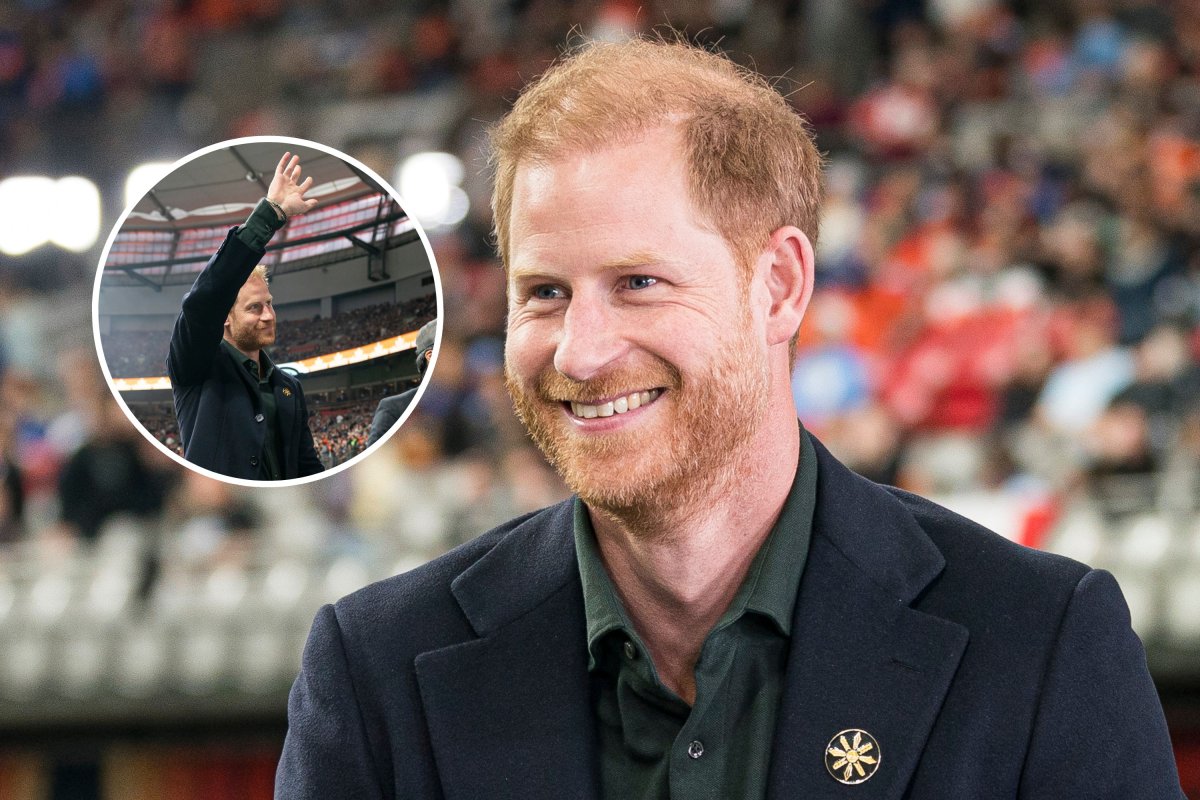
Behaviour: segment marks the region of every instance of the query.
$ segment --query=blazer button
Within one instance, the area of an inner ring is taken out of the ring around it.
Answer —
[[[254,421],[258,423],[259,423],[263,422],[265,418],[263,414],[259,413],[254,417]]]
[[[258,466],[260,460],[256,457],[251,457],[250,462],[251,466]]]

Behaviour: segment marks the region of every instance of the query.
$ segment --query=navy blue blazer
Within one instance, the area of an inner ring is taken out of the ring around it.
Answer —
[[[172,334],[167,363],[185,458],[199,466],[227,476],[255,480],[260,476],[259,462],[266,433],[258,385],[242,365],[221,347],[224,323],[242,286],[265,253],[249,247],[237,235],[234,227],[185,295]],[[300,382],[293,376],[273,368],[269,379],[276,401],[283,478],[288,479],[323,472],[308,425],[308,411]]]
[[[1119,588],[1111,576],[1062,557],[1023,548],[914,495],[876,485],[850,472],[818,444],[818,494],[810,552],[801,583],[768,780],[768,798],[819,800],[1081,798],[1182,798],[1163,713]],[[412,572],[367,587],[318,612],[289,701],[290,726],[276,778],[277,799],[410,798],[556,800],[598,797],[598,768],[586,651],[583,603],[573,544],[571,503],[566,502],[506,524]],[[878,740],[880,764],[872,779],[854,787],[837,783],[825,769],[824,750],[836,732],[861,727]]]

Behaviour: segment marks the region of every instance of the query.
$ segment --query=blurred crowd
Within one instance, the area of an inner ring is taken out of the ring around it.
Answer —
[[[491,246],[483,135],[524,83],[552,61],[571,36],[607,38],[645,32],[666,21],[778,81],[792,104],[809,119],[828,162],[825,208],[818,246],[818,291],[803,328],[793,386],[800,417],[842,458],[866,475],[928,494],[987,492],[1058,506],[1088,493],[1120,510],[1175,503],[1193,511],[1200,438],[1200,6],[1191,0],[812,0],[728,0],[688,3],[617,0],[387,3],[370,0],[131,2],[19,0],[0,11],[0,175],[41,169],[90,175],[113,194],[130,166],[235,136],[274,133],[310,137],[341,148],[386,177],[412,151],[442,149],[461,157],[470,210],[460,225],[429,230],[444,289],[444,335],[429,390],[413,417],[388,446],[353,469],[297,493],[294,508],[314,508],[325,549],[369,555],[396,537],[422,555],[434,552],[565,494],[515,422],[503,385],[504,278]],[[6,488],[0,527],[10,541],[50,525],[88,535],[67,511],[70,464],[86,447],[123,441],[131,482],[164,487],[129,514],[157,514],[174,525],[192,506],[264,504],[261,494],[204,488],[132,436],[100,390],[87,409],[69,384],[89,372],[86,326],[77,324],[73,368],[36,333],[50,322],[40,309],[89,277],[95,263],[35,255],[5,263],[0,285],[5,369],[0,410],[0,475]],[[229,75],[255,76],[253,92]]]
[[[288,363],[372,343],[404,333],[416,331],[425,323],[436,316],[436,297],[431,293],[399,304],[377,304],[325,317],[318,316],[307,319],[288,319],[286,306],[278,310],[285,317],[278,322],[276,343],[268,349],[275,363]],[[113,378],[157,377],[165,374],[167,353],[171,334],[169,330],[156,331],[118,331],[101,336],[103,355]]]

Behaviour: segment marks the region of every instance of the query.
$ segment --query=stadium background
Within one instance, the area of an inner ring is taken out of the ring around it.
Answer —
[[[1185,790],[1200,792],[1200,361],[1200,7],[1187,0],[815,0],[383,2],[367,0],[132,2],[19,0],[0,9],[0,178],[39,175],[60,181],[48,206],[0,182],[0,540],[0,796],[17,798],[266,797],[284,727],[283,700],[315,605],[423,560],[513,514],[554,501],[564,492],[513,421],[500,376],[504,283],[488,241],[488,188],[481,147],[483,130],[556,54],[571,31],[608,39],[667,21],[773,76],[812,123],[830,167],[818,262],[820,291],[806,323],[794,388],[802,417],[838,455],[863,473],[934,497],[1018,539],[1113,570],[1125,592],[1166,709]],[[250,134],[299,135],[342,149],[394,182],[431,235],[445,291],[443,344],[429,390],[417,412],[385,448],[333,478],[300,488],[242,491],[183,471],[134,434],[98,377],[87,302],[101,243],[87,240],[85,209],[95,206],[104,232],[122,211],[125,179],[141,163],[173,160],[214,141]],[[67,225],[45,235],[57,242],[29,249],[29,219]],[[82,456],[99,452],[105,466],[64,487]],[[88,536],[68,512],[81,502],[102,518]],[[95,196],[60,178],[84,176],[97,187]]]
[[[435,279],[429,257],[412,219],[368,174],[336,156],[289,141],[244,141],[205,153],[163,178],[132,207],[107,253],[95,302],[103,362],[129,411],[170,453],[184,455],[165,366],[172,329],[186,291],[232,226],[241,223],[264,194],[279,156],[288,151],[300,158],[303,174],[315,182],[307,193],[319,205],[275,235],[262,262],[269,270],[279,334],[270,352],[277,367],[303,375],[314,445],[326,470],[364,453],[375,409],[382,397],[398,394],[418,380],[413,350],[417,330],[436,315]]]

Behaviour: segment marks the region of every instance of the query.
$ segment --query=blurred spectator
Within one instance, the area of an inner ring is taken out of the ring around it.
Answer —
[[[1064,318],[1067,359],[1053,369],[1042,390],[1036,408],[1037,416],[1052,432],[1071,436],[1080,434],[1097,421],[1112,398],[1132,383],[1134,378],[1134,357],[1128,350],[1117,346],[1117,327],[1114,307],[1110,302],[1098,295],[1076,305]]]
[[[69,457],[59,480],[59,495],[61,502],[61,518],[71,531],[85,540],[93,540],[112,516],[123,512],[139,516],[155,516],[161,512],[170,477],[165,459],[134,431],[118,405],[110,397],[98,397],[94,426],[84,444]]]
[[[16,462],[16,450],[15,445],[16,417],[9,409],[0,407],[0,546],[10,545],[21,539],[24,533],[24,491],[21,472]]]

